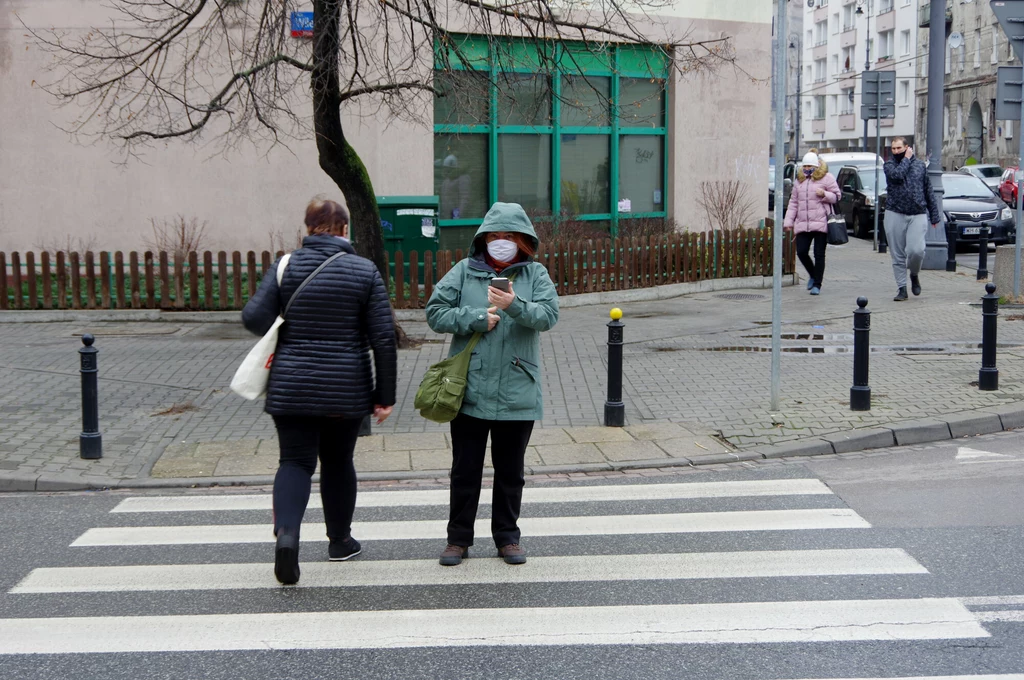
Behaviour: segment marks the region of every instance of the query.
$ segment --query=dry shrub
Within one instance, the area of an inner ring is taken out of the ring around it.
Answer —
[[[277,229],[268,232],[270,246],[268,250],[272,253],[276,253],[281,251],[288,252],[302,248],[303,233],[301,229],[296,229],[293,235],[288,234],[284,229]]]
[[[704,210],[710,227],[717,230],[725,230],[745,226],[751,220],[755,204],[754,200],[748,193],[746,184],[737,180],[727,182],[719,181],[710,182],[706,181],[700,183],[700,195],[697,200],[698,205]]]
[[[582,220],[566,216],[556,225],[550,218],[537,220],[535,216],[531,215],[538,237],[542,243],[558,239],[573,241],[578,240],[601,240],[610,238],[609,231],[604,222]],[[662,237],[673,233],[679,229],[674,219],[651,217],[630,218],[625,216],[620,216],[618,227],[618,238],[647,238],[651,236]]]
[[[186,260],[190,252],[199,252],[202,248],[207,222],[200,224],[197,218],[188,219],[179,213],[176,217],[158,222],[155,218],[150,220],[153,233],[152,238],[144,241],[146,249],[155,252],[166,252],[176,260]]]
[[[77,236],[65,235],[61,237],[46,237],[33,244],[33,249],[39,252],[48,252],[54,259],[58,253],[62,252],[67,255],[73,252],[83,253],[96,250],[96,240],[95,236]]]

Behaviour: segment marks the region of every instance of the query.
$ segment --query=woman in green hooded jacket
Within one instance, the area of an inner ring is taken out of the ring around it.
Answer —
[[[524,458],[534,424],[543,414],[539,333],[551,329],[559,319],[557,292],[544,266],[532,260],[539,244],[534,227],[520,204],[495,203],[486,215],[472,242],[469,257],[457,263],[438,283],[426,307],[427,324],[437,333],[453,333],[449,357],[461,352],[475,332],[482,334],[471,355],[462,410],[450,424],[453,453],[447,546],[441,554],[440,563],[447,566],[459,565],[473,542],[487,440],[490,435],[494,478],[491,530],[499,554],[507,564],[525,564],[526,554],[521,546],[518,521],[524,484]],[[508,293],[489,285],[494,277],[509,278]]]

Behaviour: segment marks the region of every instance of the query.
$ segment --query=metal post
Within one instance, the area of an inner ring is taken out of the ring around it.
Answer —
[[[778,410],[780,386],[781,327],[782,261],[783,208],[784,198],[783,170],[786,162],[784,153],[785,133],[784,117],[777,114],[775,135],[776,197],[774,216],[773,241],[772,345],[771,364],[771,387],[770,410]],[[775,30],[776,59],[774,64],[773,81],[775,88],[776,111],[782,111],[785,106],[787,89],[786,82],[788,51],[782,47],[786,44],[788,2],[781,0],[778,3]]]
[[[955,221],[950,221],[946,223],[947,251],[946,272],[955,272],[957,267],[956,256],[956,248],[958,231],[958,227]]]
[[[80,457],[84,459],[98,459],[102,457],[102,438],[99,428],[98,399],[98,363],[97,359],[98,349],[93,347],[94,336],[90,334],[83,334],[82,339],[83,347],[79,349],[81,369],[83,429],[80,435]]]
[[[870,321],[870,312],[866,307],[869,301],[864,297],[859,297],[857,301],[858,309],[854,310],[854,372],[853,385],[850,392],[850,408],[854,411],[869,411],[871,406],[871,389],[869,385],[869,365],[870,347],[869,343]]]
[[[927,97],[926,154],[923,158],[916,147],[914,153],[928,163],[928,172],[939,213],[939,219],[943,220],[944,213],[942,202],[944,191],[942,181],[943,113],[945,49],[930,49],[928,59]],[[926,251],[922,269],[939,270],[944,269],[946,256],[945,233],[929,225],[926,234]],[[932,46],[944,46],[946,42],[946,2],[942,0],[931,1],[929,18],[930,22],[928,44]]]
[[[977,272],[977,280],[984,280],[988,278],[987,262],[989,229],[988,225],[983,224],[980,229],[979,254],[979,260]]]
[[[880,206],[879,205],[879,184],[878,180],[879,170],[880,150],[880,123],[881,99],[880,86],[878,101],[875,108],[876,114],[876,158],[875,167],[874,190],[873,238],[875,251],[879,251],[879,230],[878,230]]]
[[[865,41],[865,48],[866,52],[865,61],[865,71],[869,71],[871,67],[870,62],[870,13],[873,8],[871,2],[865,3],[865,14],[867,19]],[[863,151],[868,152],[868,120],[864,119],[864,134]],[[862,104],[863,98],[864,87],[862,82]],[[880,98],[878,103],[880,104]]]
[[[623,312],[618,308],[613,308],[610,313],[611,321],[607,324],[608,330],[608,397],[604,407],[604,426],[609,427],[624,427],[624,404],[622,400],[622,360],[624,325],[620,320]]]
[[[979,389],[983,391],[994,391],[998,389],[998,371],[996,367],[996,353],[998,306],[998,298],[995,294],[996,286],[992,283],[988,283],[985,288],[987,294],[982,297],[983,317],[982,364],[979,374]]]
[[[1021,174],[1017,181],[1018,197],[1016,209],[1017,215],[1015,229],[1015,252],[1014,285],[1013,290],[1014,302],[1018,302],[1020,297],[1021,263],[1022,248],[1020,234],[1024,222],[1021,221],[1024,214],[1024,180],[1024,173]],[[1018,169],[1024,168],[1024,129],[1024,104],[1022,104],[1020,120],[1017,134],[1019,142],[1019,148]],[[1024,66],[1022,66],[1022,81],[1024,81]]]

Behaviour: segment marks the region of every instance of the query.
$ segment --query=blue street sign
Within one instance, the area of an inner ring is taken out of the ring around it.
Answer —
[[[293,11],[290,16],[291,26],[291,35],[293,38],[306,37],[313,37],[313,24],[314,14],[312,11],[306,12]]]

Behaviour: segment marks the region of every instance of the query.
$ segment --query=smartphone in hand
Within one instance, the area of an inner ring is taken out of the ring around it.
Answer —
[[[509,287],[509,279],[504,277],[496,277],[491,279],[490,286],[508,293]]]

